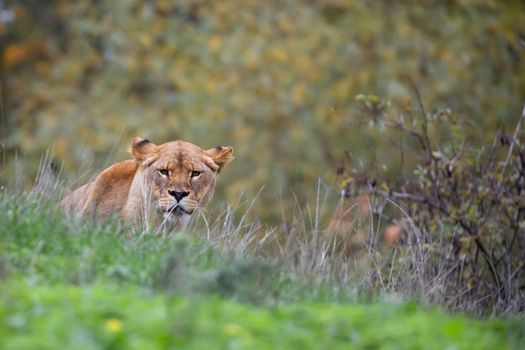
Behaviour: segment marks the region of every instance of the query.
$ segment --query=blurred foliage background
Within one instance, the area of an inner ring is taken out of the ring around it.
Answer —
[[[417,104],[409,81],[416,83],[426,107],[449,108],[478,126],[478,137],[490,139],[498,128],[515,125],[525,97],[525,5],[524,1],[458,0],[436,1],[382,1],[306,0],[266,1],[244,0],[215,1],[199,0],[48,0],[0,1],[0,47],[3,108],[2,142],[7,160],[2,167],[9,168],[16,156],[25,174],[35,174],[41,155],[49,148],[68,174],[77,174],[84,166],[98,168],[126,157],[126,145],[133,136],[145,136],[158,143],[181,138],[208,148],[219,144],[235,146],[236,160],[224,173],[218,195],[233,201],[243,192],[252,199],[264,185],[256,213],[265,219],[276,219],[294,203],[290,191],[301,201],[316,193],[319,178],[336,189],[336,169],[351,150],[355,165],[392,167],[395,157],[388,137],[359,126],[355,95],[374,94],[408,110]]]

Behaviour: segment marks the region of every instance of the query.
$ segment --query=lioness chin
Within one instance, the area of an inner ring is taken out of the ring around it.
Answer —
[[[122,161],[112,165],[100,173],[94,180],[73,191],[61,201],[61,206],[68,211],[84,217],[105,218],[116,215],[136,226],[171,222],[179,229],[184,228],[193,214],[207,202],[213,194],[218,174],[223,167],[233,159],[233,148],[220,146],[206,150],[188,142],[178,140],[165,143],[157,146],[148,140],[134,137],[128,150],[134,159]]]

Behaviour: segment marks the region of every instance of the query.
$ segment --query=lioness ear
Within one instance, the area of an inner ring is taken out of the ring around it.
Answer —
[[[216,165],[219,167],[218,170],[219,172],[223,167],[234,159],[233,152],[233,147],[227,146],[217,146],[217,147],[207,150],[205,153],[211,157]]]
[[[134,137],[127,151],[132,155],[134,159],[142,163],[151,163],[149,160],[154,159],[155,153],[157,149],[157,146],[147,139],[143,139],[139,137]]]

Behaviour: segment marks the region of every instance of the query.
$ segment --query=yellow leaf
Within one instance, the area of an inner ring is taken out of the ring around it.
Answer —
[[[273,60],[281,63],[287,61],[288,57],[288,56],[287,52],[283,49],[278,47],[273,47],[275,48],[270,49],[268,53],[269,58]]]
[[[222,45],[223,41],[224,40],[220,37],[216,36],[212,36],[209,40],[208,42],[208,46],[211,52],[215,53],[219,51]]]
[[[293,86],[292,93],[292,99],[294,104],[298,106],[303,105],[305,96],[305,85],[303,84],[297,84]]]

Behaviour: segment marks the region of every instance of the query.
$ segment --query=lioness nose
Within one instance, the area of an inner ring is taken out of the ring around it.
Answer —
[[[168,191],[170,195],[172,195],[177,201],[178,202],[184,198],[185,197],[189,195],[189,192],[184,192],[172,191]]]

